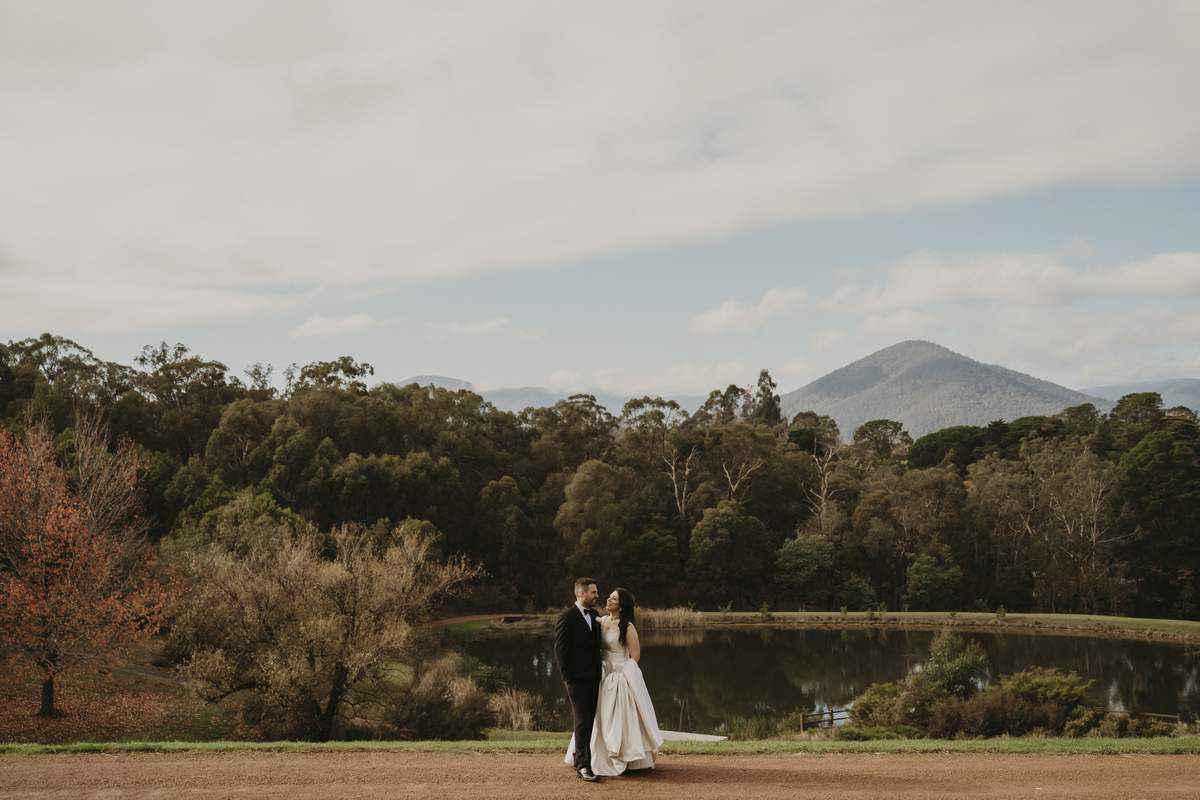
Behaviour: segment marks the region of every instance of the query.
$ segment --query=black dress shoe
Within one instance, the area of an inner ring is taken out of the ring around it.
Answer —
[[[583,767],[578,769],[577,770],[577,777],[581,780],[589,782],[599,782],[599,777],[595,775],[589,767]]]

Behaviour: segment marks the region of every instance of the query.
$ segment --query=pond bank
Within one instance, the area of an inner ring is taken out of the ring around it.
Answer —
[[[773,628],[867,628],[933,630],[947,628],[970,632],[1003,633],[1039,633],[1184,644],[1200,644],[1200,621],[1151,619],[1089,615],[1027,613],[1008,613],[1002,617],[990,612],[875,612],[771,612],[768,619],[758,612],[702,612],[704,629],[762,627]],[[457,633],[488,635],[501,635],[505,633],[527,633],[551,628],[554,614],[524,614],[511,612],[452,617],[429,624]],[[687,627],[650,629],[658,631],[683,631]],[[502,617],[513,621],[501,622]]]

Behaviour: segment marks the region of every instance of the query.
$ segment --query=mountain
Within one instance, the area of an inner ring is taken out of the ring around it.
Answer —
[[[1013,420],[1022,416],[1051,414],[1070,406],[1089,402],[1104,412],[1114,405],[1103,397],[1086,394],[996,365],[981,363],[927,340],[909,340],[892,345],[825,375],[781,398],[785,415],[789,416],[806,409],[834,417],[847,440],[861,423],[874,419],[885,418],[901,421],[913,438],[952,425],[983,425],[995,419]]]
[[[528,407],[549,407],[577,392],[592,394],[611,414],[619,415],[624,405],[632,397],[610,393],[595,389],[585,390],[558,391],[542,387],[520,387],[477,390],[471,382],[445,376],[431,375],[419,375],[400,381],[399,386],[414,383],[424,386],[432,385],[449,390],[468,390],[475,391],[500,410],[518,412]],[[707,397],[680,395],[667,398],[675,400],[689,413],[700,406]]]
[[[1161,395],[1164,409],[1179,406],[1185,406],[1200,414],[1200,379],[1192,378],[1179,378],[1123,384],[1116,384],[1093,387],[1081,391],[1115,401],[1127,394],[1146,392],[1156,392]]]
[[[423,386],[433,385],[437,387],[453,391],[460,390],[472,390],[474,385],[470,382],[450,377],[435,375],[417,375],[398,382],[397,385],[404,386],[412,383],[416,383]]]

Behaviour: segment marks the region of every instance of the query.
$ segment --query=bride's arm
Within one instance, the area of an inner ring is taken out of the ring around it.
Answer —
[[[627,628],[627,641],[628,657],[637,663],[640,658],[640,643],[636,629],[633,624],[629,624]]]

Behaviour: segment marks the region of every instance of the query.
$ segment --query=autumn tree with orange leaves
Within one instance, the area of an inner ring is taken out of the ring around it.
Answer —
[[[55,679],[63,673],[86,664],[110,660],[124,648],[151,635],[161,624],[168,597],[167,585],[152,576],[152,551],[143,543],[138,515],[137,451],[127,442],[110,451],[107,430],[95,417],[79,415],[61,459],[47,424],[27,419],[19,435],[0,429],[0,646],[35,665],[42,681],[39,715],[56,717]]]

